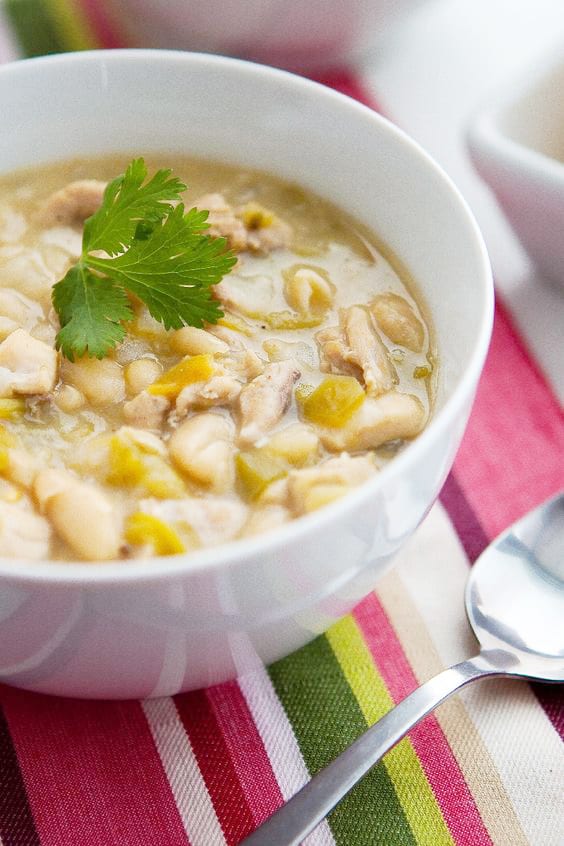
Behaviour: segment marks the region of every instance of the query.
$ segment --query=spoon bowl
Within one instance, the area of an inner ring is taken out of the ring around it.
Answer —
[[[418,688],[370,728],[329,765],[315,775],[303,788],[244,841],[239,846],[297,846],[365,774],[375,764],[420,720],[449,696],[470,682],[489,677],[513,677],[545,682],[564,683],[564,491],[533,510],[494,540],[474,564],[467,583],[465,598],[467,617],[482,647],[479,654],[444,671]]]
[[[509,650],[510,674],[543,681],[564,682],[564,494],[560,494],[525,516],[502,534],[485,550],[473,566],[466,588],[466,610],[469,621],[482,647],[482,653],[486,650]]]

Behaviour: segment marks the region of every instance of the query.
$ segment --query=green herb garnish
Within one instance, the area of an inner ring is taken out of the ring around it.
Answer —
[[[102,359],[126,335],[123,323],[132,319],[134,314],[127,292],[135,295],[146,305],[151,315],[167,329],[177,329],[187,325],[201,327],[204,322],[215,323],[223,314],[218,302],[213,299],[211,289],[236,263],[236,257],[226,247],[225,239],[206,236],[208,211],[193,208],[186,213],[180,195],[187,187],[167,169],[159,170],[149,181],[144,160],[140,158],[131,162],[125,173],[107,184],[100,210],[85,221],[80,259],[53,288],[52,302],[62,324],[56,340],[57,347],[71,361],[85,354]]]

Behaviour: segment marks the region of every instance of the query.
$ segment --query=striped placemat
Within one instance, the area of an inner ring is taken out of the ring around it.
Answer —
[[[439,502],[378,588],[348,616],[306,647],[266,669],[259,666],[236,681],[200,691],[143,702],[109,703],[65,700],[0,687],[0,846],[220,846],[237,843],[390,707],[442,668],[474,653],[476,646],[463,615],[463,591],[469,565],[499,531],[541,500],[564,487],[564,423],[562,411],[502,305],[498,301],[492,344],[467,434]],[[448,846],[564,846],[564,689],[490,680],[447,701],[398,744],[307,840],[308,846]],[[92,0],[7,0],[0,8],[0,60],[63,50],[124,44],[118,28]],[[368,99],[356,77],[344,71],[322,81],[368,103]]]

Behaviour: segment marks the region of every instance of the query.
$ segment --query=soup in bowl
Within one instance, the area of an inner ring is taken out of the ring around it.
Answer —
[[[163,695],[224,680],[258,662],[274,660],[311,639],[373,588],[395,552],[413,532],[438,494],[462,436],[486,350],[491,325],[492,291],[487,257],[474,221],[452,184],[418,147],[384,119],[342,96],[290,74],[230,59],[168,52],[118,51],[52,57],[5,67],[0,73],[0,100],[17,118],[0,140],[0,414],[0,541],[2,593],[0,679],[36,690],[77,696],[114,697]]]

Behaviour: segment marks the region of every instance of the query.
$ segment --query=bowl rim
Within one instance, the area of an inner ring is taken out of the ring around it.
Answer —
[[[389,120],[367,106],[322,84],[284,70],[240,59],[204,53],[173,50],[127,48],[63,53],[15,61],[0,67],[0,79],[12,75],[16,85],[19,77],[31,73],[39,73],[50,66],[85,65],[93,63],[158,62],[188,67],[194,64],[207,65],[249,75],[268,77],[278,84],[313,92],[332,106],[368,117],[415,156],[441,180],[457,203],[471,238],[479,269],[477,293],[483,301],[480,325],[458,383],[441,408],[430,420],[420,435],[376,475],[338,501],[259,536],[234,540],[218,546],[179,555],[138,559],[103,561],[67,561],[0,558],[0,578],[16,582],[31,582],[49,585],[56,584],[69,586],[135,583],[140,584],[157,581],[181,574],[185,576],[228,566],[244,565],[250,558],[271,556],[288,543],[294,543],[301,538],[354,511],[359,504],[375,496],[383,485],[406,472],[433,443],[438,442],[474,394],[490,343],[494,308],[494,292],[491,268],[484,240],[469,206],[452,180],[420,145]]]

